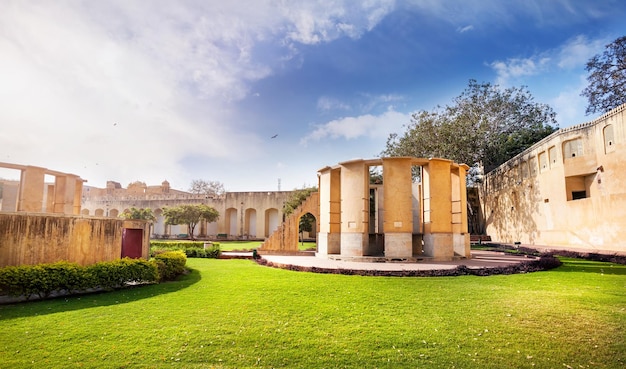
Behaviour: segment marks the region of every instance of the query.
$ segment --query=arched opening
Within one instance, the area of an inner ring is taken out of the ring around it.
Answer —
[[[312,249],[316,250],[317,220],[314,215],[309,212],[301,215],[298,220],[298,238],[300,246],[298,247],[301,249]]]
[[[265,232],[264,236],[269,237],[278,227],[280,223],[279,214],[278,209],[274,208],[270,208],[265,211]]]
[[[117,209],[112,209],[110,210],[109,211],[109,215],[107,216],[115,218],[119,216],[119,210]]]
[[[237,209],[235,208],[227,208],[225,214],[225,229],[228,235],[236,235],[238,234],[237,229]]]
[[[104,209],[99,208],[95,210],[95,216],[99,217],[103,217],[104,215]]]
[[[256,226],[256,209],[252,208],[249,208],[245,210],[244,221],[244,234],[248,236],[250,238],[256,238],[257,233]]]
[[[156,238],[163,238],[166,233],[167,233],[165,229],[165,219],[163,215],[163,210],[159,208],[155,210],[153,214],[154,214],[155,220],[153,227],[153,236]]]
[[[87,209],[82,209],[81,211],[81,215],[85,215],[88,216],[89,214],[89,210]]]

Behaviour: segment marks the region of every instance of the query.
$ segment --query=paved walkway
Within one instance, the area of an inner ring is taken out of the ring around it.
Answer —
[[[498,252],[477,250],[472,250],[472,259],[461,259],[453,261],[443,262],[428,261],[428,260],[413,263],[399,262],[388,262],[384,263],[376,262],[356,262],[340,260],[331,260],[323,257],[305,256],[265,255],[260,253],[262,258],[272,263],[286,266],[290,265],[304,267],[315,267],[325,269],[377,270],[384,271],[432,270],[444,270],[453,269],[460,265],[464,265],[471,269],[475,269],[506,266],[520,263],[526,261],[534,260],[536,258],[530,256],[506,254],[502,252]]]

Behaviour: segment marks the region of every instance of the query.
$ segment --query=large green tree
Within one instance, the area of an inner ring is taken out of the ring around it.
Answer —
[[[606,46],[605,51],[592,57],[586,64],[586,70],[590,73],[587,78],[589,84],[580,95],[588,98],[588,105],[586,109],[586,114],[597,113],[604,113],[622,104],[626,103],[626,36],[622,36]]]
[[[166,219],[166,224],[175,225],[184,224],[188,226],[190,236],[193,241],[194,237],[194,231],[197,224],[203,219],[210,223],[216,221],[219,217],[219,212],[212,207],[202,204],[197,205],[182,205],[174,207],[166,208],[162,211]]]
[[[403,135],[392,134],[388,138],[386,148],[381,154],[385,156],[442,157],[473,166],[482,165],[486,173],[490,171],[556,130],[557,126],[554,112],[550,106],[536,102],[526,87],[512,87],[504,89],[489,83],[479,83],[471,79],[467,88],[447,106],[439,107],[432,111],[421,111],[414,114]]]
[[[318,191],[317,187],[306,187],[294,190],[286,201],[283,206],[283,212],[286,216],[291,214],[298,206],[308,198],[311,193]]]
[[[156,219],[151,209],[147,208],[148,209],[139,209],[132,207],[131,209],[127,209],[122,212],[119,216],[125,219],[140,219],[144,220],[155,221]]]

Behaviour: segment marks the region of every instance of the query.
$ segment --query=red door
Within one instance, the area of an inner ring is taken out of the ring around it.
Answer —
[[[121,257],[138,258],[142,258],[142,251],[143,229],[131,229],[125,228],[123,229],[122,246],[122,252]]]

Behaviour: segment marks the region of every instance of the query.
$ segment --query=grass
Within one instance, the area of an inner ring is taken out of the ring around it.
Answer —
[[[623,368],[626,364],[626,266],[564,258],[564,265],[552,271],[508,276],[419,278],[369,277],[305,273],[262,267],[248,260],[188,259],[188,265],[194,270],[179,281],[114,292],[46,301],[0,306],[0,368],[69,368],[76,367],[99,368],[250,368],[254,367],[349,368],[569,368]]]

